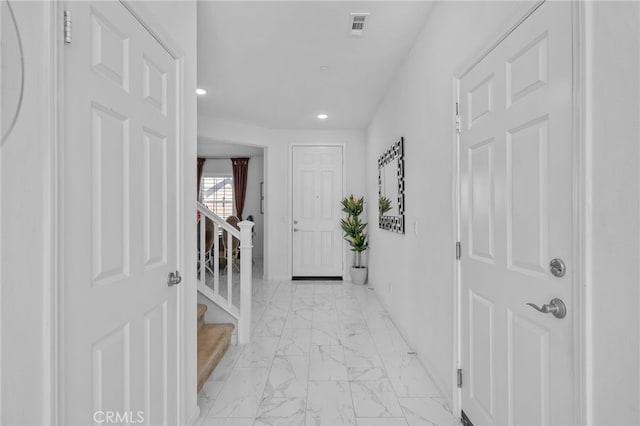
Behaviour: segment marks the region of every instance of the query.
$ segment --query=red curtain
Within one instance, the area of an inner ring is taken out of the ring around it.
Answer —
[[[206,158],[197,158],[197,199],[200,200],[201,183],[203,168]]]
[[[246,194],[249,158],[231,158],[232,164],[233,176],[234,194],[237,216],[242,221],[242,217]]]

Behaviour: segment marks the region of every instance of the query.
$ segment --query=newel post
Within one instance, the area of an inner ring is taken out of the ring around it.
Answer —
[[[254,223],[246,220],[239,223],[240,231],[240,317],[238,320],[238,343],[241,344],[249,343],[250,339],[251,327],[252,295],[252,230]]]

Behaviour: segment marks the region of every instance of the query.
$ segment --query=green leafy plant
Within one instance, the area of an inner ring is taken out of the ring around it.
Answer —
[[[381,216],[392,209],[391,205],[391,201],[389,198],[385,196],[381,196],[379,199],[379,212]]]
[[[362,268],[361,259],[361,253],[368,248],[367,236],[364,231],[368,223],[362,222],[359,217],[362,213],[364,209],[364,197],[356,198],[352,195],[341,201],[342,211],[348,215],[346,219],[341,219],[341,227],[344,233],[344,239],[349,242],[352,251],[356,253],[354,266],[358,268]]]
[[[364,197],[357,199],[351,194],[349,197],[345,198],[341,201],[342,211],[350,216],[357,217],[363,212],[364,208]]]

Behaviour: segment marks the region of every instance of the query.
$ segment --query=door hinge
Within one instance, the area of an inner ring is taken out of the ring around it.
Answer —
[[[461,242],[456,242],[456,258],[457,260],[461,259]]]
[[[64,40],[65,44],[70,44],[71,42],[71,11],[65,10],[64,13]]]
[[[456,133],[459,134],[461,133],[461,118],[459,110],[459,104],[460,103],[456,102]]]
[[[457,372],[457,386],[458,388],[462,388],[462,369],[458,369]]]

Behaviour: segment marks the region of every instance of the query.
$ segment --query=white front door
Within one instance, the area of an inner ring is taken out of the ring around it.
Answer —
[[[342,146],[293,146],[292,151],[292,216],[293,220],[292,239],[292,277],[342,277],[343,240],[340,227],[342,190],[343,179],[342,174],[343,167]]]
[[[62,307],[62,424],[118,423],[177,424],[178,392],[177,286],[168,286],[167,275],[178,267],[177,232],[177,163],[178,159],[177,62],[119,1],[73,2],[64,5],[72,17],[72,42],[62,46],[64,61],[64,132],[61,168],[62,172]]]
[[[462,119],[460,143],[461,195],[461,349],[463,376],[462,409],[473,424],[507,425],[549,424],[564,425],[574,424],[574,327],[576,303],[573,294],[575,264],[573,248],[574,234],[572,139],[572,25],[570,2],[546,2],[460,79],[460,112]],[[542,306],[557,298],[563,301],[567,309],[566,317],[559,319],[548,313],[538,312],[526,303]],[[563,259],[567,273],[561,278],[550,273],[550,261],[555,258]]]

